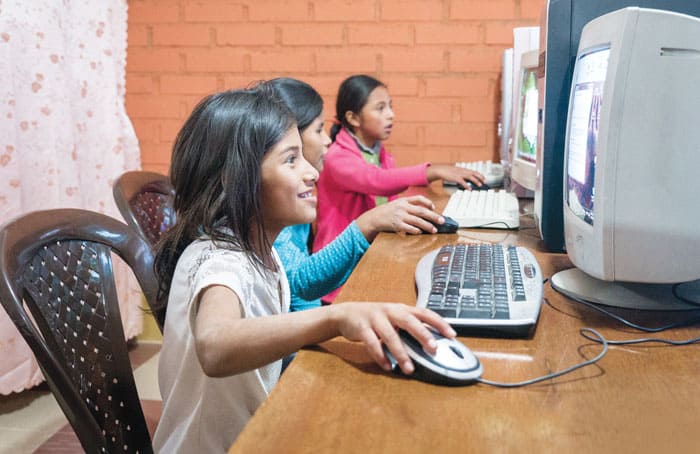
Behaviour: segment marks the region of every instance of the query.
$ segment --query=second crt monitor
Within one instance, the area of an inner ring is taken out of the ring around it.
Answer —
[[[520,72],[515,121],[514,142],[512,148],[511,167],[512,165],[511,176],[516,183],[530,191],[534,191],[536,180],[536,164],[538,121],[538,90],[537,86],[538,50],[533,50],[523,54],[520,61]]]
[[[579,46],[570,96],[565,152],[563,211],[567,254],[577,268],[554,275],[552,285],[564,293],[600,303],[638,308],[683,308],[679,296],[696,301],[700,300],[699,282],[673,286],[700,278],[700,211],[697,200],[700,188],[697,172],[700,167],[700,128],[697,123],[700,106],[700,19],[674,12],[630,7],[597,18],[584,27]]]

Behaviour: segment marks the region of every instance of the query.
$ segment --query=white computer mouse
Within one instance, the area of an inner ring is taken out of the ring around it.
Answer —
[[[437,343],[437,350],[434,355],[427,353],[413,336],[405,330],[399,330],[398,334],[406,347],[408,354],[415,366],[415,372],[409,376],[434,384],[455,385],[465,385],[474,383],[482,374],[482,367],[477,357],[459,340],[444,337],[432,329],[428,328],[433,334]],[[395,371],[400,371],[396,361],[385,347],[385,351]]]

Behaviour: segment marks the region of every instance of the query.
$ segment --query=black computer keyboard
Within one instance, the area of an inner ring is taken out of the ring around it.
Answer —
[[[543,280],[539,265],[532,253],[525,248],[498,244],[467,244],[459,243],[446,245],[425,255],[418,263],[415,276],[418,293],[417,306],[426,307],[442,315],[460,334],[485,335],[503,337],[524,337],[530,335],[537,322],[542,302]]]

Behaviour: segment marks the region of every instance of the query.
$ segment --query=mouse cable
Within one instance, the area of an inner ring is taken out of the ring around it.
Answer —
[[[700,336],[695,338],[688,339],[686,340],[676,341],[668,339],[656,338],[642,338],[626,340],[606,340],[608,345],[630,345],[644,343],[659,343],[666,344],[674,346],[682,346],[689,345],[700,342]],[[581,335],[590,340],[594,342],[600,343],[600,340],[589,336],[587,333],[581,333]]]
[[[700,321],[700,315],[684,320],[659,327],[649,327],[637,324],[628,320],[601,307],[599,305],[575,296],[569,295],[563,295],[580,304],[584,305],[605,315],[631,328],[644,332],[652,333],[661,332],[670,329],[694,325]],[[697,305],[700,310],[700,304],[676,295],[674,285],[674,294],[685,303]],[[694,309],[690,311],[696,311],[695,315],[698,311]]]
[[[466,228],[488,228],[491,226],[499,225],[503,225],[505,229],[511,230],[513,228],[509,226],[506,222],[502,221],[495,221],[493,222],[487,223],[473,226],[465,227]]]
[[[581,368],[591,365],[597,362],[604,357],[608,350],[608,341],[598,332],[591,328],[582,328],[579,333],[585,338],[602,344],[602,349],[600,353],[593,358],[582,362],[557,372],[552,373],[535,378],[519,382],[509,383],[496,382],[480,378],[475,380],[480,383],[496,387],[507,388],[512,388],[521,387],[552,379],[569,373]],[[594,339],[583,333],[592,333],[595,337]]]

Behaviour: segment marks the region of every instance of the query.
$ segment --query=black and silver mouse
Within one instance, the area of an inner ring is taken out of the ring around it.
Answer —
[[[454,233],[458,230],[459,226],[458,222],[452,218],[447,216],[443,216],[444,220],[443,224],[432,223],[437,229],[437,233]],[[428,233],[427,231],[423,233]]]
[[[462,343],[458,340],[444,337],[428,326],[428,328],[433,334],[437,343],[437,352],[433,355],[427,353],[413,336],[405,330],[399,330],[398,333],[406,348],[409,356],[413,362],[416,370],[410,376],[430,383],[455,386],[471,384],[482,375],[482,367],[477,357]],[[394,370],[400,372],[399,365],[385,346],[384,350]]]
[[[483,182],[481,186],[479,186],[469,181],[467,182],[467,186],[473,190],[477,191],[482,190],[488,190],[492,188],[487,184]]]

